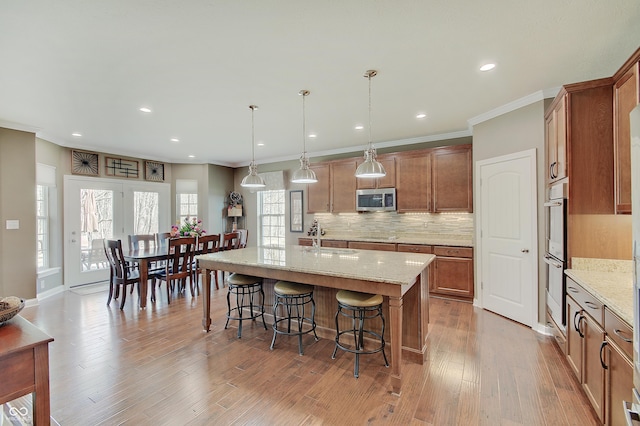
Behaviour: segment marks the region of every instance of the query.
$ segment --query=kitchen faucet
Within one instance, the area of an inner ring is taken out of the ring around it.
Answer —
[[[317,252],[319,252],[321,247],[321,229],[320,225],[316,220],[316,241],[313,241],[313,246],[316,247]]]

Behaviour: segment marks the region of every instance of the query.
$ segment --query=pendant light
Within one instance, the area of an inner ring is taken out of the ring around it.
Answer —
[[[300,158],[300,168],[294,172],[291,181],[293,183],[316,183],[317,179],[314,171],[309,168],[309,160],[306,151],[306,132],[305,109],[305,98],[311,93],[307,90],[301,90],[298,94],[302,96],[302,106],[303,124],[302,128],[303,134],[303,152]]]
[[[252,158],[251,162],[249,166],[249,174],[245,176],[241,183],[241,187],[252,188],[262,188],[266,186],[264,180],[257,173],[257,165],[255,164],[254,153],[255,149],[254,130],[254,110],[259,108],[255,105],[250,105],[252,120]]]
[[[367,149],[364,152],[365,161],[358,166],[355,175],[358,178],[377,178],[386,176],[386,172],[382,164],[376,160],[376,151],[372,144],[371,133],[371,78],[377,75],[377,70],[369,70],[365,72],[364,77],[368,78],[369,86],[369,141]]]

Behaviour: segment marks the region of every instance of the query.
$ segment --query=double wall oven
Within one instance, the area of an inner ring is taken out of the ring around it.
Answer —
[[[567,265],[566,252],[567,188],[567,182],[552,185],[548,192],[547,200],[544,204],[546,212],[546,248],[543,261],[547,264],[546,302],[548,312],[558,328],[564,333],[566,326],[566,313],[565,278],[564,271]]]

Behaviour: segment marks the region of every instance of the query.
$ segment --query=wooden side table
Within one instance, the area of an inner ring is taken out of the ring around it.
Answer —
[[[33,392],[33,425],[50,425],[49,364],[48,343],[55,340],[19,315],[17,315],[0,328],[0,365],[2,369],[2,378],[0,382],[0,405]]]

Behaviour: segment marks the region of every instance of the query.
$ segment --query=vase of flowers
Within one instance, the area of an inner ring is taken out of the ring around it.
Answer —
[[[181,225],[178,221],[178,224],[172,226],[170,233],[172,238],[183,237],[190,237],[201,236],[206,235],[206,231],[202,227],[202,220],[195,218],[186,217]]]

